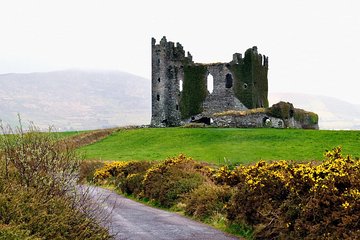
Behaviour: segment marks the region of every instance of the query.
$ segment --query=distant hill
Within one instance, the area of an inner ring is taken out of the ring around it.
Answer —
[[[316,112],[319,116],[319,125],[320,129],[345,129],[360,130],[360,105],[353,104],[333,97],[314,95],[295,93],[269,93],[269,99],[270,105],[271,105],[280,101],[287,101],[293,103],[296,108],[302,108],[306,110]]]
[[[17,113],[21,114],[23,122],[33,121],[38,127],[45,128],[52,125],[61,130],[78,130],[103,128],[117,126],[149,124],[151,116],[151,87],[150,80],[127,73],[115,71],[97,71],[67,70],[42,73],[14,74],[0,74],[0,119],[14,126],[17,121]],[[360,129],[360,105],[356,105],[331,97],[293,93],[269,93],[270,105],[282,100],[293,103],[295,107],[318,113],[320,117],[320,129]]]
[[[6,74],[0,75],[0,119],[12,125],[16,124],[17,113],[20,113],[23,122],[33,121],[38,126],[42,128],[46,128],[50,125],[54,125],[57,129],[64,130],[74,130],[91,129],[138,124],[149,124],[150,120],[151,103],[150,80],[134,75],[122,72],[110,71],[91,71],[69,70],[41,73],[17,74]]]

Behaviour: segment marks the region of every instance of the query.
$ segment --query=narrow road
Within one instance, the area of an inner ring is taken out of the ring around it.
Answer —
[[[90,187],[89,196],[93,199],[95,203],[99,205],[98,208],[106,214],[109,214],[110,232],[115,235],[115,240],[183,240],[187,239],[202,240],[233,240],[238,238],[228,235],[212,228],[204,224],[199,223],[178,215],[174,213],[170,213],[159,209],[152,208],[142,204],[126,198],[111,191],[97,187]]]

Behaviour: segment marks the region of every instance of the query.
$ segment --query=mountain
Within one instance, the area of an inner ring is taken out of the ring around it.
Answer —
[[[67,70],[42,73],[14,74],[0,74],[0,119],[4,122],[8,123],[13,126],[17,124],[17,113],[21,114],[22,122],[27,122],[31,121],[41,128],[46,128],[51,125],[60,130],[76,130],[101,128],[117,126],[132,125],[149,124],[151,113],[151,103],[150,80],[134,75],[122,72],[112,71],[95,71]]]
[[[59,130],[78,130],[103,128],[117,126],[149,124],[151,117],[151,85],[150,80],[132,74],[116,71],[99,71],[67,70],[42,73],[14,74],[0,74],[0,119],[13,126],[17,126],[17,112],[21,115],[23,124],[31,121],[41,128],[45,129],[52,125]],[[319,124],[321,129],[360,129],[360,105],[352,104],[332,97],[294,93],[269,93],[269,100],[271,106],[281,100],[293,103],[295,107],[319,113]]]
[[[271,105],[280,101],[285,101],[293,103],[295,108],[300,108],[317,113],[319,116],[319,125],[320,129],[343,129],[360,130],[360,105],[353,104],[333,97],[314,95],[295,93],[269,93],[269,99],[270,105]]]

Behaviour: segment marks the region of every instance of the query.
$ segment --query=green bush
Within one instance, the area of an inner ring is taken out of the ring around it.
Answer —
[[[134,196],[141,197],[141,194],[143,190],[143,185],[142,183],[144,179],[146,172],[139,172],[141,173],[136,173],[130,174],[126,177],[124,177],[122,182],[116,185],[118,186],[118,187],[122,192],[130,195],[133,194]]]
[[[183,155],[179,155],[178,157],[170,158],[165,161],[154,166],[147,171],[143,183],[143,196],[158,203],[162,206],[166,207],[170,207],[177,203],[178,201],[184,194],[189,192],[197,187],[205,181],[206,177],[206,169],[204,165],[202,165]]]
[[[193,190],[188,194],[186,196],[183,200],[186,206],[185,209],[185,213],[188,215],[193,216],[199,219],[204,220],[213,216],[220,213],[225,214],[225,208],[226,203],[230,200],[232,193],[230,186],[218,186],[212,183],[204,183],[197,188]]]
[[[102,161],[89,160],[85,160],[80,163],[79,174],[79,180],[77,180],[81,183],[86,182],[93,183],[94,181],[94,174],[97,169],[101,168],[106,164]]]

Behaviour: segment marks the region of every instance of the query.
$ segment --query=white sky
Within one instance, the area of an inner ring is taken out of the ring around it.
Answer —
[[[260,53],[269,56],[269,92],[297,92],[332,96],[360,104],[359,84],[360,80],[360,4],[358,0],[254,0],[250,1],[234,0],[215,1],[211,0],[132,0],[125,1],[110,0],[0,0],[0,73],[45,71],[58,70],[70,68],[111,69],[133,73],[147,78],[151,78],[151,36],[159,40],[165,34],[168,40],[181,43],[187,51],[191,52],[196,62],[229,62],[234,52],[243,53],[247,48],[257,45]]]

